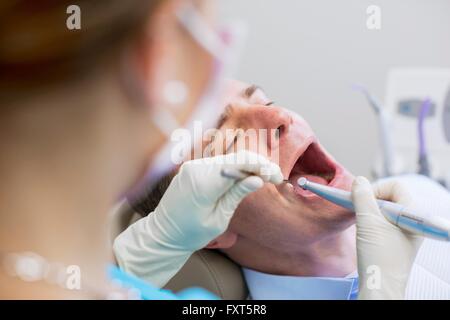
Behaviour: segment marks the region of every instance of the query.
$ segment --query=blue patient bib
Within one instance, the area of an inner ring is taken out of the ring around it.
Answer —
[[[123,271],[115,265],[109,265],[107,269],[108,277],[113,281],[118,281],[123,287],[136,290],[139,294],[138,297],[143,300],[218,300],[218,297],[204,289],[195,287],[186,289],[176,294],[169,290],[161,289]]]

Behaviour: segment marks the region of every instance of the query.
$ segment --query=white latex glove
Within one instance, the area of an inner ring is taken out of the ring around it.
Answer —
[[[410,196],[400,183],[394,180],[377,183],[373,187],[365,177],[359,177],[353,182],[352,195],[356,213],[358,270],[359,276],[359,299],[404,299],[405,291],[410,272],[417,253],[423,240],[422,237],[402,230],[388,221],[379,210],[375,198],[387,200],[405,205],[410,203]]]
[[[115,239],[113,249],[119,265],[123,270],[146,280],[155,285],[162,287],[178,272],[193,252],[204,247],[213,239],[225,232],[234,213],[240,202],[250,193],[262,187],[265,182],[279,184],[284,180],[279,166],[260,155],[245,150],[235,153],[185,162],[180,168],[179,173],[175,176],[155,211],[132,225]],[[220,173],[223,168],[241,170],[256,174],[239,181],[222,177]]]

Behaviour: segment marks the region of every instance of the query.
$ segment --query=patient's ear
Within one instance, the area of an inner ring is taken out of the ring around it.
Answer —
[[[206,247],[208,249],[226,249],[231,247],[236,243],[237,239],[237,234],[233,232],[229,231],[226,231],[226,232],[216,238],[209,243]]]

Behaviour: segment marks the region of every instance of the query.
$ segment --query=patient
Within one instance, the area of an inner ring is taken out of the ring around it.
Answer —
[[[279,164],[285,177],[289,179],[294,188],[286,184],[279,186],[268,184],[262,189],[247,197],[238,208],[227,232],[210,244],[209,248],[220,248],[232,259],[242,266],[267,273],[302,276],[345,276],[356,270],[354,214],[314,195],[298,187],[295,183],[300,176],[305,176],[314,181],[349,190],[353,179],[352,175],[333,159],[320,144],[307,122],[298,115],[271,102],[262,90],[255,86],[249,86],[240,82],[234,81],[229,84],[227,95],[228,103],[219,124],[220,129],[238,127],[245,130],[251,128],[279,128]]]
[[[227,231],[210,243],[207,248],[220,250],[238,264],[242,266],[251,297],[255,299],[352,299],[356,297],[358,286],[356,268],[355,217],[352,213],[297,187],[295,182],[301,176],[305,176],[310,180],[348,190],[351,186],[353,176],[330,156],[319,142],[307,122],[297,114],[273,103],[260,88],[236,81],[230,81],[228,85],[224,111],[216,128],[222,130],[232,128],[251,129],[278,129],[278,144],[271,144],[279,149],[279,164],[284,175],[292,183],[278,186],[268,184],[245,199],[238,208]],[[168,184],[169,176],[145,199],[135,203],[135,209],[142,214],[147,214],[153,210]]]

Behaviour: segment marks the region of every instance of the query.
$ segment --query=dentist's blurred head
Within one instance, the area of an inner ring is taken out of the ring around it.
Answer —
[[[180,18],[180,13],[187,20],[192,13],[206,25],[212,24],[211,0],[121,0],[99,1],[80,0],[75,2],[80,10],[80,29],[67,28],[78,16],[74,1],[3,0],[0,4],[0,154],[0,221],[0,243],[2,252],[35,251],[50,261],[80,265],[84,280],[94,286],[103,279],[105,263],[109,256],[105,217],[112,204],[144,176],[152,160],[168,138],[163,123],[154,120],[154,115],[166,109],[176,125],[184,125],[190,117],[208,85],[214,66],[214,58],[195,38]],[[0,268],[0,297],[60,297],[58,290],[53,288],[50,295],[46,285],[32,287],[5,277]],[[190,5],[190,12],[186,12],[186,4]]]
[[[26,149],[31,152],[41,134],[52,135],[51,141],[46,136],[39,150],[50,144],[48,151],[61,154],[69,149],[88,147],[97,151],[103,150],[108,157],[97,162],[101,170],[114,169],[116,184],[108,184],[110,191],[120,194],[139,178],[155,151],[160,148],[166,138],[152,120],[154,109],[172,107],[173,101],[167,101],[167,90],[181,90],[184,99],[174,110],[173,115],[179,124],[183,124],[194,108],[206,86],[212,66],[211,58],[181,26],[176,16],[187,0],[142,0],[97,2],[87,1],[77,1],[81,14],[80,29],[69,30],[65,21],[71,17],[66,11],[73,1],[31,1],[5,0],[0,6],[0,84],[2,99],[1,116],[8,122],[7,128],[8,138],[20,140],[29,145]],[[190,1],[208,22],[210,16],[209,1]],[[26,135],[27,130],[33,130],[33,135]]]

